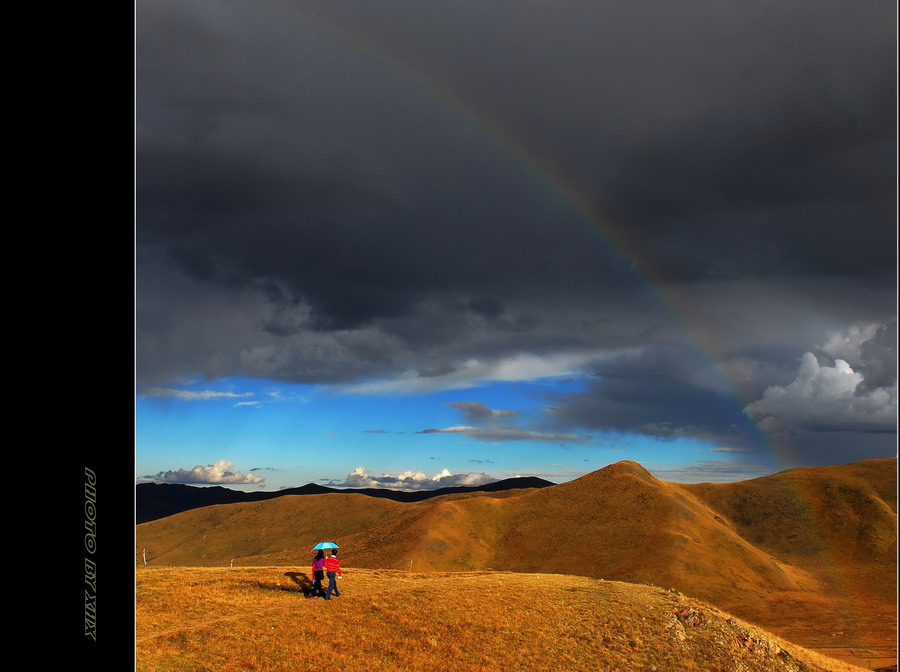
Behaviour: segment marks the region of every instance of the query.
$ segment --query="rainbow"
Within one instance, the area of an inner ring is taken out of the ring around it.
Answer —
[[[724,351],[714,341],[713,332],[686,293],[665,280],[662,273],[621,223],[607,214],[555,165],[545,159],[501,121],[486,114],[437,76],[412,63],[382,44],[326,15],[287,1],[269,0],[268,4],[292,16],[308,27],[336,41],[415,87],[455,124],[463,124],[465,128],[560,206],[608,250],[621,271],[632,276],[686,337],[714,374],[717,381],[732,399],[745,430],[767,450],[773,469],[780,470],[793,466],[793,450],[785,439],[764,431],[744,413],[744,408],[754,400],[743,397],[733,376],[722,364],[726,359]]]

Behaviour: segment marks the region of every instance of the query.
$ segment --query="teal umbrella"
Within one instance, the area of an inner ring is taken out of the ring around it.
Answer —
[[[335,549],[341,548],[336,544],[332,542],[321,542],[314,546],[312,550]]]

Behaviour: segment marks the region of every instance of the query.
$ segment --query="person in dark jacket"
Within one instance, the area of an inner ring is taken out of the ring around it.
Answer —
[[[331,555],[325,561],[324,568],[329,580],[329,584],[325,595],[325,599],[330,599],[333,591],[335,597],[341,597],[340,592],[337,587],[337,577],[343,575],[340,566],[340,562],[337,557],[337,549],[331,549]]]
[[[312,565],[313,583],[313,591],[311,597],[326,597],[322,583],[324,579],[324,568],[325,562],[324,551],[320,549],[314,559]]]

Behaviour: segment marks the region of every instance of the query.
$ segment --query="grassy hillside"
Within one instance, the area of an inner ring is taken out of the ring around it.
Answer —
[[[312,544],[326,538],[342,545],[345,566],[420,571],[467,571],[488,569],[532,573],[572,574],[672,588],[721,607],[801,644],[848,658],[855,654],[847,647],[896,646],[896,460],[873,460],[837,467],[799,469],[740,483],[683,485],[659,481],[635,462],[620,462],[570,482],[538,490],[441,497],[417,503],[400,503],[349,494],[314,495],[198,509],[137,527],[138,552],[150,548],[151,564],[209,565],[256,565],[307,566]]]
[[[770,591],[763,600],[737,601],[733,595],[721,595],[716,604],[741,611],[742,615],[821,651],[840,641],[880,643],[896,641],[896,570],[897,566],[896,459],[869,460],[842,466],[796,469],[740,483],[683,485],[678,487],[691,493],[718,513],[742,537],[786,566],[800,567],[816,580],[813,589],[804,591]],[[832,614],[820,619],[796,617],[805,614]]]
[[[896,459],[870,460],[840,466],[793,469],[773,475],[737,483],[681,485],[680,488],[695,495],[727,519],[740,535],[755,545],[781,557],[807,561],[822,557],[836,556],[845,562],[893,562],[896,552]]]
[[[251,568],[147,568],[137,572],[137,671],[142,672],[232,671],[299,672],[329,668],[351,672],[507,671],[524,672],[638,671],[759,672],[859,672],[863,669],[815,654],[741,621],[704,602],[661,588],[562,575],[477,572],[423,574],[384,570],[350,570],[342,581],[341,599],[304,599],[301,585],[307,577],[283,567]]]
[[[285,496],[267,501],[210,506],[188,511],[137,526],[137,543],[140,554],[145,547],[155,564],[196,566],[209,565],[229,565],[232,559],[244,560],[249,557],[285,551],[292,564],[297,564],[300,556],[309,557],[308,549],[318,541],[345,537],[361,529],[369,529],[409,514],[409,505],[355,494],[328,495]]]
[[[415,521],[427,515],[431,509],[452,502],[482,500],[497,502],[532,490],[510,490],[496,493],[460,493],[415,503],[404,503],[356,494],[290,495],[264,501],[209,506],[191,510],[137,526],[137,557],[142,558],[144,548],[153,564],[189,566],[224,566],[235,560],[237,564],[303,564],[309,555],[308,551],[317,541],[356,538],[360,531],[376,530],[376,536],[396,537],[401,542],[411,527],[416,530]],[[375,559],[384,545],[375,541],[368,552]]]

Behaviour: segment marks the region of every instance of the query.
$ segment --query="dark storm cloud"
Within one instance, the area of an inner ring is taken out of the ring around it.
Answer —
[[[707,2],[557,3],[512,11],[503,3],[461,3],[442,17],[439,32],[432,11],[397,0],[373,7],[351,2],[330,4],[332,20],[355,31],[356,39],[412,62],[419,73],[466,100],[564,173],[612,217],[623,222],[638,248],[673,277],[694,279],[722,275],[813,273],[863,275],[894,270],[892,250],[870,245],[887,234],[893,208],[894,102],[894,32],[886,7],[845,3],[733,3],[716,7]],[[848,232],[848,218],[860,227]]]
[[[419,86],[377,66],[348,45],[320,35],[298,20],[291,35],[260,10],[251,28],[241,29],[242,9],[198,3],[211,17],[207,25],[185,17],[192,30],[172,32],[171,21],[198,11],[172,5],[164,22],[155,13],[140,19],[139,77],[148,84],[140,89],[138,174],[139,246],[159,246],[192,277],[235,288],[263,288],[274,305],[309,305],[306,322],[274,320],[263,326],[278,336],[300,329],[345,330],[367,325],[376,319],[408,316],[426,299],[460,297],[455,307],[489,319],[503,314],[503,301],[483,294],[483,287],[520,294],[545,283],[559,284],[575,267],[595,278],[609,275],[578,229],[563,236],[544,225],[552,204],[528,194],[502,157],[485,154],[492,151],[418,90]],[[541,265],[534,265],[533,249],[545,251]]]
[[[468,307],[473,313],[492,318],[500,316],[504,311],[503,303],[491,297],[478,297],[468,300]]]
[[[862,365],[863,380],[856,391],[861,394],[880,388],[886,388],[897,384],[897,320],[885,324],[879,325],[874,335],[869,339],[862,342],[860,346],[860,357]]]
[[[500,121],[602,205],[599,211],[626,227],[643,264],[682,279],[801,273],[854,274],[890,271],[894,255],[882,244],[892,209],[892,59],[881,58],[893,39],[869,6],[848,13],[841,3],[818,3],[808,11],[738,3],[711,13],[706,3],[618,6],[571,3],[509,14],[502,6],[459,5],[446,15],[438,32],[429,9],[396,2],[376,9],[357,2],[332,3],[322,19],[310,19],[313,3],[295,3],[281,15],[234,4],[161,2],[138,12],[139,148],[138,160],[139,246],[157,246],[193,277],[225,286],[263,288],[275,314],[259,326],[276,337],[311,329],[339,330],[362,327],[376,319],[419,315],[422,300],[439,297],[488,320],[503,315],[506,295],[581,293],[617,277],[606,254],[573,222],[547,226],[551,205],[521,191],[523,179],[443,116],[445,101],[422,94],[423,80],[469,101],[485,119]],[[285,308],[306,305],[305,320],[284,319]],[[373,53],[416,65],[405,73]]]
[[[810,433],[809,396],[799,393],[797,362],[832,332],[869,324],[847,360],[862,380],[853,392],[871,402],[896,389],[895,258],[895,43],[893,10],[884,5],[842,2],[633,2],[483,3],[466,0],[443,8],[400,0],[267,3],[160,0],[137,9],[137,361],[140,380],[163,388],[179,376],[242,374],[316,383],[348,383],[403,375],[419,390],[462,385],[482,377],[515,380],[540,369],[527,356],[558,364],[552,374],[568,376],[599,362],[588,391],[563,396],[555,417],[568,428],[631,431],[659,437],[694,436],[736,449],[761,450],[740,411],[781,387],[795,398],[794,414],[760,405],[760,415]],[[686,329],[708,334],[735,390],[716,378]],[[861,426],[851,412],[835,431]],[[588,209],[575,213],[570,196]],[[475,418],[478,407],[458,408]]]

